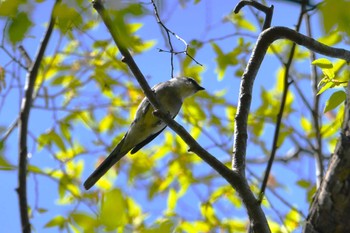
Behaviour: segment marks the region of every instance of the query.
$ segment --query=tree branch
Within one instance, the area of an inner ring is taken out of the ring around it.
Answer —
[[[252,91],[255,78],[269,46],[275,41],[281,39],[286,39],[290,40],[315,52],[328,56],[345,60],[349,62],[350,60],[350,51],[342,49],[330,47],[291,29],[284,27],[272,27],[262,32],[259,37],[256,44],[242,78],[240,89],[239,98],[235,120],[235,130],[234,151],[235,153],[233,157],[232,166],[235,171],[244,171],[247,142],[247,121],[250,109],[252,95]]]
[[[264,22],[262,31],[263,30],[264,30],[270,27],[271,27],[271,23],[272,19],[274,6],[272,5],[269,7],[266,6],[258,2],[250,0],[242,0],[235,6],[234,13],[237,14],[244,6],[248,5],[253,7],[259,10],[260,11],[264,12],[266,16]]]
[[[31,230],[28,213],[27,192],[27,182],[26,178],[27,172],[27,144],[28,124],[34,88],[35,83],[40,65],[50,38],[52,33],[55,22],[55,17],[53,16],[53,12],[55,7],[61,0],[56,0],[55,4],[51,13],[51,19],[49,25],[42,41],[39,48],[36,58],[34,62],[31,66],[27,75],[25,89],[25,95],[22,103],[19,121],[18,123],[19,127],[19,152],[18,179],[19,185],[17,189],[19,201],[22,228],[22,232],[27,233],[31,232]]]
[[[290,50],[288,59],[286,63],[284,63],[284,70],[285,68],[284,76],[282,97],[280,103],[280,107],[279,111],[277,115],[276,124],[273,139],[270,157],[266,168],[264,176],[259,195],[259,199],[258,200],[260,204],[262,202],[267,184],[275,157],[278,148],[278,144],[280,133],[280,129],[282,121],[285,106],[287,99],[288,94],[291,81],[289,81],[289,74],[293,59],[295,54],[296,44],[294,43]],[[305,5],[301,5],[301,10],[297,24],[296,28],[296,32],[299,31],[303,18]]]
[[[111,20],[104,8],[100,0],[93,0],[92,2],[93,6],[100,15],[103,21],[110,32],[116,44],[124,58],[123,61],[127,64],[139,83],[143,91],[155,110],[154,114],[162,120],[186,142],[190,148],[189,150],[193,152],[206,162],[222,176],[239,194],[246,206],[249,218],[253,226],[254,231],[261,233],[270,232],[264,213],[250,189],[245,177],[231,170],[200,146],[196,141],[186,130],[163,111],[154,94],[150,88],[143,75],[137,66],[131,55],[121,42],[120,38],[120,33],[118,32],[118,28],[111,24]]]

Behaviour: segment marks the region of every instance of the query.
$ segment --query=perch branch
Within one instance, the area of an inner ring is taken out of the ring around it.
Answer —
[[[111,20],[104,8],[100,0],[93,0],[92,2],[93,6],[99,14],[110,32],[112,37],[124,58],[123,59],[130,69],[139,83],[145,94],[155,110],[154,114],[162,120],[184,140],[188,145],[190,149],[188,149],[196,154],[223,177],[239,194],[246,206],[249,218],[253,225],[254,232],[264,233],[270,232],[264,213],[250,189],[245,177],[231,170],[200,146],[192,136],[180,125],[169,116],[169,114],[164,113],[155,96],[129,52],[120,41],[120,33],[118,32],[118,28],[111,24]]]

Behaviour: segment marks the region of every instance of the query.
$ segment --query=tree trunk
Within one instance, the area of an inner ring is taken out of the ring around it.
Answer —
[[[328,169],[325,175],[320,187],[317,192],[312,203],[303,233],[312,233],[316,232],[321,233],[343,233],[350,232],[350,226],[349,222],[350,216],[350,93],[350,84],[347,89],[347,98],[344,113],[344,120],[340,136],[335,151],[330,160]]]

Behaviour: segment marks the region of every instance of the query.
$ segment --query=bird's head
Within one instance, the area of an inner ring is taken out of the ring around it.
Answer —
[[[192,78],[186,77],[178,77],[170,80],[173,86],[181,97],[183,99],[192,95],[199,91],[204,90],[206,89],[202,87]]]

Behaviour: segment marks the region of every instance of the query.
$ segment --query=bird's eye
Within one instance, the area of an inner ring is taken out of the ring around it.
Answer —
[[[188,78],[189,83],[193,85],[196,85],[197,84],[195,80],[191,78]]]

